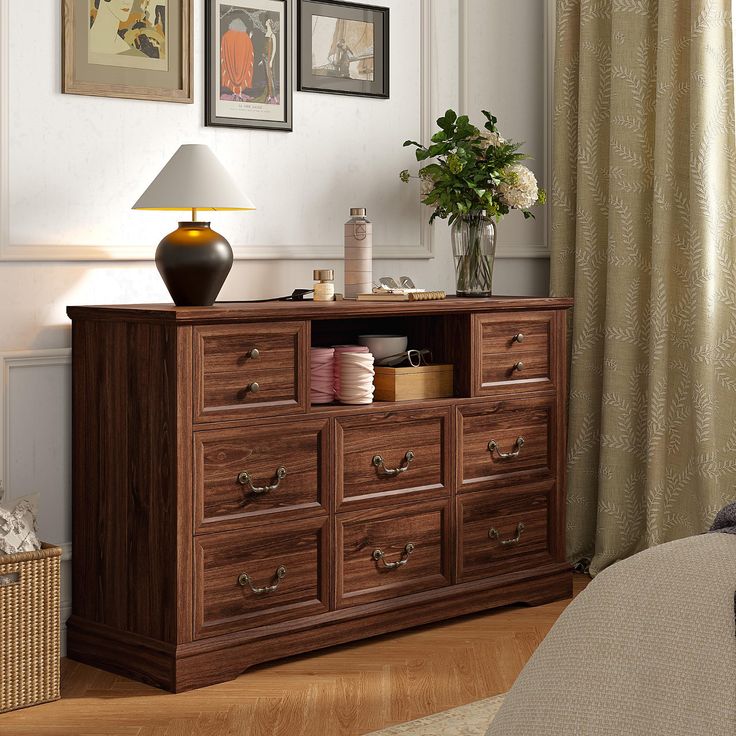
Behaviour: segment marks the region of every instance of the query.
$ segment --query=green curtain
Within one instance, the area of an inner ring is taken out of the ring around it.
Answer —
[[[644,548],[704,531],[721,505],[736,498],[736,171],[731,0],[557,0],[551,282],[554,295],[574,296],[576,304],[571,322],[571,373],[568,451],[568,552],[571,559],[591,558],[591,573]]]

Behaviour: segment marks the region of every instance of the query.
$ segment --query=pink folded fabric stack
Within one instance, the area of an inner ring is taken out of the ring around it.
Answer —
[[[334,380],[335,368],[335,350],[331,348],[317,348],[313,347],[310,352],[311,360],[311,404],[325,404],[332,403],[335,398],[335,384]]]

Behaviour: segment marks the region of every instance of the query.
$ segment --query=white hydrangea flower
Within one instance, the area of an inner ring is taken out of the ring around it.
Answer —
[[[521,209],[528,209],[538,202],[539,194],[538,184],[534,173],[523,165],[515,164],[507,168],[504,172],[504,180],[498,188],[503,200],[510,208]]]
[[[481,147],[485,152],[492,146],[497,147],[506,143],[506,140],[500,136],[499,132],[493,132],[486,129],[481,129],[479,137]]]

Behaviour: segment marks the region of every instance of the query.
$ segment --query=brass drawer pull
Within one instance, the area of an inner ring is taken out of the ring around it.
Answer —
[[[521,372],[523,371],[525,367],[523,362],[521,361],[517,361],[519,362],[515,363],[512,369],[512,372]]]
[[[510,539],[501,540],[499,531],[495,528],[491,528],[488,534],[490,539],[499,539],[501,546],[511,546],[519,543],[523,530],[524,532],[525,526],[523,522],[518,522],[516,529],[516,536]]]
[[[255,382],[253,382],[246,387],[246,393],[257,393],[259,392],[261,387],[260,387],[259,383]]]
[[[519,343],[517,344],[521,344],[523,343],[525,339],[525,335],[523,333],[519,332],[512,338],[512,342]]]
[[[251,492],[257,495],[262,495],[278,489],[281,481],[287,476],[287,471],[284,466],[280,466],[276,472],[273,484],[260,487],[254,486],[252,478],[249,472],[242,472],[237,476],[238,483],[244,486],[248,486]]]
[[[525,443],[523,436],[519,436],[515,442],[512,451],[505,453],[500,451],[498,443],[495,440],[491,439],[487,447],[488,451],[493,455],[495,452],[501,460],[505,460],[517,458],[520,454],[521,450]]]
[[[271,593],[276,591],[282,579],[284,579],[287,573],[287,568],[282,565],[277,568],[275,575],[276,582],[269,586],[260,587],[254,586],[250,576],[246,573],[242,573],[238,578],[238,584],[242,587],[249,586],[253,593],[257,595],[261,595]]]
[[[401,558],[394,562],[387,562],[385,558],[385,553],[380,549],[373,550],[372,559],[378,562],[383,562],[384,567],[390,570],[394,570],[400,568],[408,563],[409,557],[416,547],[413,543],[407,543],[401,554]]]
[[[246,357],[253,360],[257,360],[260,356],[260,352],[258,348],[253,348],[248,352]]]
[[[413,451],[407,451],[400,466],[397,468],[390,468],[386,467],[383,457],[380,455],[375,455],[372,459],[372,463],[377,469],[381,469],[383,474],[388,477],[395,477],[409,470],[409,467],[415,458],[415,455]]]

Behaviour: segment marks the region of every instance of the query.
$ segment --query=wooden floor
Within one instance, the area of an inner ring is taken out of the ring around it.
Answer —
[[[234,681],[191,692],[174,695],[64,659],[62,673],[62,701],[0,715],[0,735],[9,736],[354,736],[505,692],[570,600],[533,608],[512,607],[340,647],[252,669]],[[575,576],[575,593],[584,588],[588,578]]]

